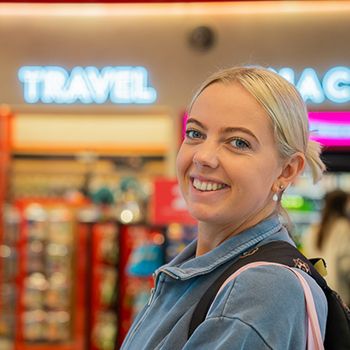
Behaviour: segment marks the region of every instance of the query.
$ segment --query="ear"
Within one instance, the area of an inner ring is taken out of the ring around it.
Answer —
[[[295,180],[300,173],[304,170],[306,161],[304,153],[297,152],[289,158],[283,162],[282,169],[281,173],[274,183],[274,189],[276,193],[281,187],[285,189]]]

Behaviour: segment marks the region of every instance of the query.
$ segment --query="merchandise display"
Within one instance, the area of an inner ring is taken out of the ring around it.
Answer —
[[[32,343],[53,342],[67,342],[71,340],[72,334],[72,309],[73,285],[74,277],[73,262],[74,252],[73,217],[68,208],[61,206],[48,206],[34,203],[25,207],[23,214],[24,219],[21,232],[22,245],[20,249],[22,261],[20,274],[21,278],[20,283],[20,323],[21,327],[20,331],[23,341]]]
[[[81,350],[87,348],[91,350],[114,350],[122,333],[118,330],[128,329],[132,320],[147,301],[153,281],[152,276],[153,271],[165,262],[164,247],[165,238],[162,229],[153,228],[147,221],[147,212],[149,180],[142,182],[131,176],[123,176],[113,187],[101,186],[88,191],[92,196],[83,200],[78,195],[57,197],[17,198],[7,212],[5,223],[8,237],[3,237],[2,256],[6,256],[4,267],[4,277],[8,283],[1,283],[2,293],[7,304],[15,306],[4,310],[0,329],[3,342],[12,340],[13,348],[34,349],[38,346],[43,346],[58,350],[63,349]],[[13,324],[8,323],[12,316]]]
[[[91,350],[114,350],[117,337],[117,330],[118,319],[117,310],[118,278],[119,247],[118,243],[119,229],[115,222],[102,222],[93,224],[92,229],[92,249],[91,264],[92,278],[91,280],[93,288],[91,288],[92,297],[90,307],[92,311],[91,320]]]
[[[121,254],[120,261],[120,294],[119,301],[120,333],[119,342],[121,343],[134,318],[148,301],[153,283],[152,273],[164,263],[164,245],[165,241],[164,232],[149,225],[121,225],[120,250]]]
[[[6,206],[4,212],[4,233],[1,245],[2,260],[1,265],[2,278],[1,285],[0,348],[8,350],[46,348],[72,350],[82,350],[80,332],[84,311],[81,307],[78,296],[85,287],[77,282],[81,279],[78,261],[81,254],[81,246],[77,243],[78,237],[76,230],[75,208],[61,199],[40,199],[31,200],[27,198]],[[12,346],[4,345],[4,340]]]
[[[20,217],[19,212],[16,208],[9,205],[4,206],[4,221],[2,241],[0,245],[0,265],[1,269],[0,282],[0,348],[4,350],[12,350],[14,347],[14,343],[17,329],[16,324],[16,312],[18,305],[18,289],[16,283],[19,272],[19,258],[18,254]]]

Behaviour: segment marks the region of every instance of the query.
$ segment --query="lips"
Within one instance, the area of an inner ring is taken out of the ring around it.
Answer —
[[[228,185],[224,184],[225,183],[209,180],[204,180],[196,178],[192,178],[192,181],[193,187],[200,191],[217,191],[222,189],[226,187],[228,187]]]

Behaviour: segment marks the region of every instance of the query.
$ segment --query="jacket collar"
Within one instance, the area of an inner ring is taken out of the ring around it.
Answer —
[[[288,233],[282,225],[277,215],[273,215],[254,226],[227,240],[211,251],[196,258],[195,254],[197,243],[197,239],[192,242],[176,257],[169,263],[160,268],[156,271],[156,275],[163,272],[177,279],[185,280],[196,276],[205,274],[217,268],[226,262],[239,256],[244,252],[273,235],[280,232],[282,237],[278,239],[288,240]]]

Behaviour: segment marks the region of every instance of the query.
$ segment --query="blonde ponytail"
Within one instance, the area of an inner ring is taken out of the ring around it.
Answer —
[[[320,157],[321,151],[321,145],[317,142],[312,140],[308,140],[307,148],[305,154],[306,160],[309,167],[311,171],[314,184],[315,183],[317,183],[322,177],[323,172],[327,169]]]

